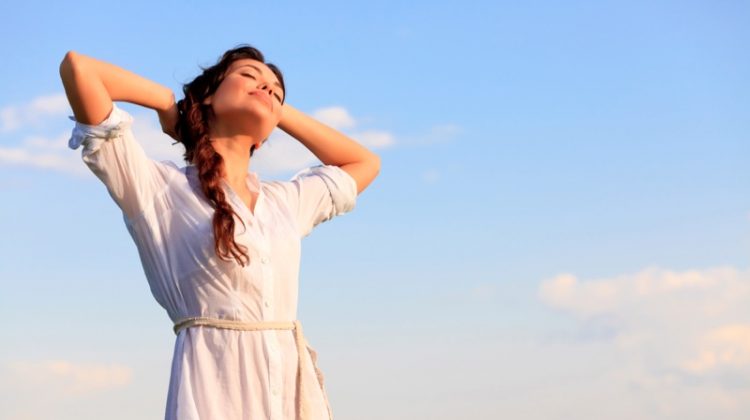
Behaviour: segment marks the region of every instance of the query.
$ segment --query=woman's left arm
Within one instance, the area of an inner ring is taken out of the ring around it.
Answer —
[[[362,192],[374,179],[380,171],[380,157],[352,139],[340,132],[320,122],[286,103],[282,106],[282,114],[278,127],[286,132],[299,141],[313,153],[323,164],[338,166],[349,174],[356,181],[358,194]]]

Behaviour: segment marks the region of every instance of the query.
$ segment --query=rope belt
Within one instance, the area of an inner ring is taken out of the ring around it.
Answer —
[[[299,420],[309,420],[311,415],[308,407],[309,401],[306,390],[303,385],[303,367],[306,366],[302,361],[302,357],[303,351],[307,351],[306,347],[307,343],[303,335],[301,324],[299,320],[289,321],[270,321],[250,322],[234,320],[203,317],[191,317],[178,320],[174,325],[173,329],[176,335],[183,329],[194,326],[205,326],[218,328],[249,331],[264,330],[282,330],[287,329],[294,330],[294,333],[298,355],[298,366],[296,383],[299,400],[298,409],[298,416]],[[314,369],[320,384],[328,410],[329,416],[329,420],[332,420],[332,413],[330,407],[323,385],[322,374],[316,364],[316,354],[311,354]]]

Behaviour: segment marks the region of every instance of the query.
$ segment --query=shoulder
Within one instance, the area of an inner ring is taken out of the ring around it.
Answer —
[[[340,167],[335,165],[320,164],[305,168],[297,172],[291,179],[293,181],[313,176],[334,179],[344,179],[351,176]]]
[[[264,194],[272,196],[276,198],[287,198],[287,195],[294,190],[294,187],[290,181],[274,180],[261,180],[260,183],[260,187]]]

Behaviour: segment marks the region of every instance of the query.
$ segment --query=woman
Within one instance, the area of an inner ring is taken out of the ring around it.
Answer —
[[[193,420],[202,419],[332,419],[332,415],[315,351],[304,338],[300,322],[296,320],[300,242],[316,225],[351,210],[360,194],[379,173],[379,157],[343,134],[315,120],[287,104],[282,73],[255,48],[245,44],[225,52],[219,61],[183,87],[185,98],[176,103],[171,90],[111,64],[71,51],[65,55],[59,70],[76,122],[69,145],[73,150],[83,144],[82,157],[123,212],[124,222],[136,245],[152,294],[174,322],[176,337],[165,419]],[[250,158],[277,125],[299,141],[324,163],[299,172],[289,181],[260,181],[256,173],[248,172]],[[131,132],[132,117],[112,102],[127,101],[156,110],[164,132],[184,145],[187,167],[149,159]]]

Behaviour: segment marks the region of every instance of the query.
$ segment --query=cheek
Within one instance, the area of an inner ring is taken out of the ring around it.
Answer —
[[[237,104],[243,99],[240,95],[239,88],[227,85],[222,85],[216,92],[214,96],[214,102],[215,110],[218,109],[220,110],[237,107]]]

